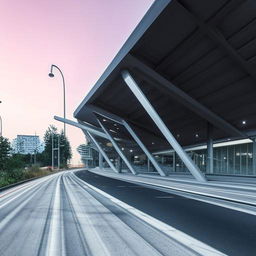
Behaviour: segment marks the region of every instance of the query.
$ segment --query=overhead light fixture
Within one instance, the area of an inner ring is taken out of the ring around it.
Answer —
[[[153,142],[150,144],[154,145],[156,143]]]
[[[199,134],[196,134],[195,137],[198,138],[199,136]]]
[[[133,152],[132,148],[130,151],[131,152]]]
[[[103,122],[106,122],[108,120],[104,119],[103,118]]]
[[[245,119],[244,121],[243,119],[242,124],[245,125],[246,123]]]
[[[123,146],[121,149],[124,150]]]

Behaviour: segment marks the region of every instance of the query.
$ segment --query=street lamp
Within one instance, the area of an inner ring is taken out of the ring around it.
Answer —
[[[63,95],[64,111],[64,119],[66,119],[66,109],[65,94],[65,81],[64,76],[61,70],[58,66],[52,64],[51,67],[49,75],[49,77],[53,78],[54,76],[53,72],[53,68],[56,68],[60,73],[62,77],[63,85]],[[64,121],[64,135],[66,138],[66,125]]]

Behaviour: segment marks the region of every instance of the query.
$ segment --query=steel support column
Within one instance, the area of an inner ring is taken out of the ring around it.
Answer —
[[[173,172],[176,172],[176,154],[177,153],[173,152]]]
[[[256,175],[256,138],[254,138],[252,139],[253,143],[253,155],[252,153],[253,159],[252,158],[253,161],[253,174]]]
[[[207,169],[207,173],[208,173],[212,174],[213,172],[213,145],[212,132],[213,128],[211,124],[209,122],[207,125],[207,167],[206,165]]]
[[[102,169],[103,167],[103,157],[101,153],[99,151],[99,168]]]
[[[88,136],[93,142],[98,149],[100,153],[104,158],[107,162],[112,170],[116,172],[118,172],[116,168],[110,160],[104,151],[101,147],[97,140],[94,137],[89,131],[86,131],[86,133]]]
[[[117,163],[117,169],[120,174],[122,171],[122,159],[118,154]]]
[[[139,87],[133,78],[128,71],[122,71],[122,76],[125,82],[146,111],[152,119],[156,125],[179,156],[188,169],[195,178],[198,181],[202,182],[206,182],[206,179],[202,172],[199,169],[192,160],[182,148],[170,131],[162,120],[157,113],[153,107]]]
[[[101,127],[114,147],[116,151],[123,160],[130,171],[135,175],[137,174],[135,170],[132,166],[131,164],[117,144],[111,135],[99,119],[97,118],[98,121]]]
[[[129,124],[124,120],[123,119],[123,124],[124,126],[136,142],[146,155],[157,171],[161,176],[168,176],[165,173],[158,164],[154,157],[152,155],[148,150],[145,145],[144,145],[140,139],[136,134]]]

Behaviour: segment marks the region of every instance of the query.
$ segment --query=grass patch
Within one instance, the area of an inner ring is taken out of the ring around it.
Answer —
[[[22,181],[34,178],[42,177],[56,172],[58,171],[52,171],[51,169],[47,168],[42,168],[36,165],[25,169],[16,169],[8,171],[1,171],[0,174],[0,188],[6,186]]]

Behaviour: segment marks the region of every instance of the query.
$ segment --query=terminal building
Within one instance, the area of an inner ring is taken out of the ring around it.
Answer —
[[[163,176],[169,176],[174,174],[191,175],[198,181],[205,182],[210,179],[225,177],[242,179],[244,177],[256,178],[256,9],[255,0],[223,0],[210,1],[200,0],[156,0],[121,49],[73,114],[78,123],[56,117],[59,120],[81,128],[89,141],[95,144],[99,153],[99,167],[108,167],[117,173],[129,172],[135,175],[148,172]]]
[[[85,167],[92,168],[98,166],[99,154],[97,149],[93,144],[89,143],[87,144],[82,144],[78,146],[77,151],[80,155],[81,156],[81,160]]]

